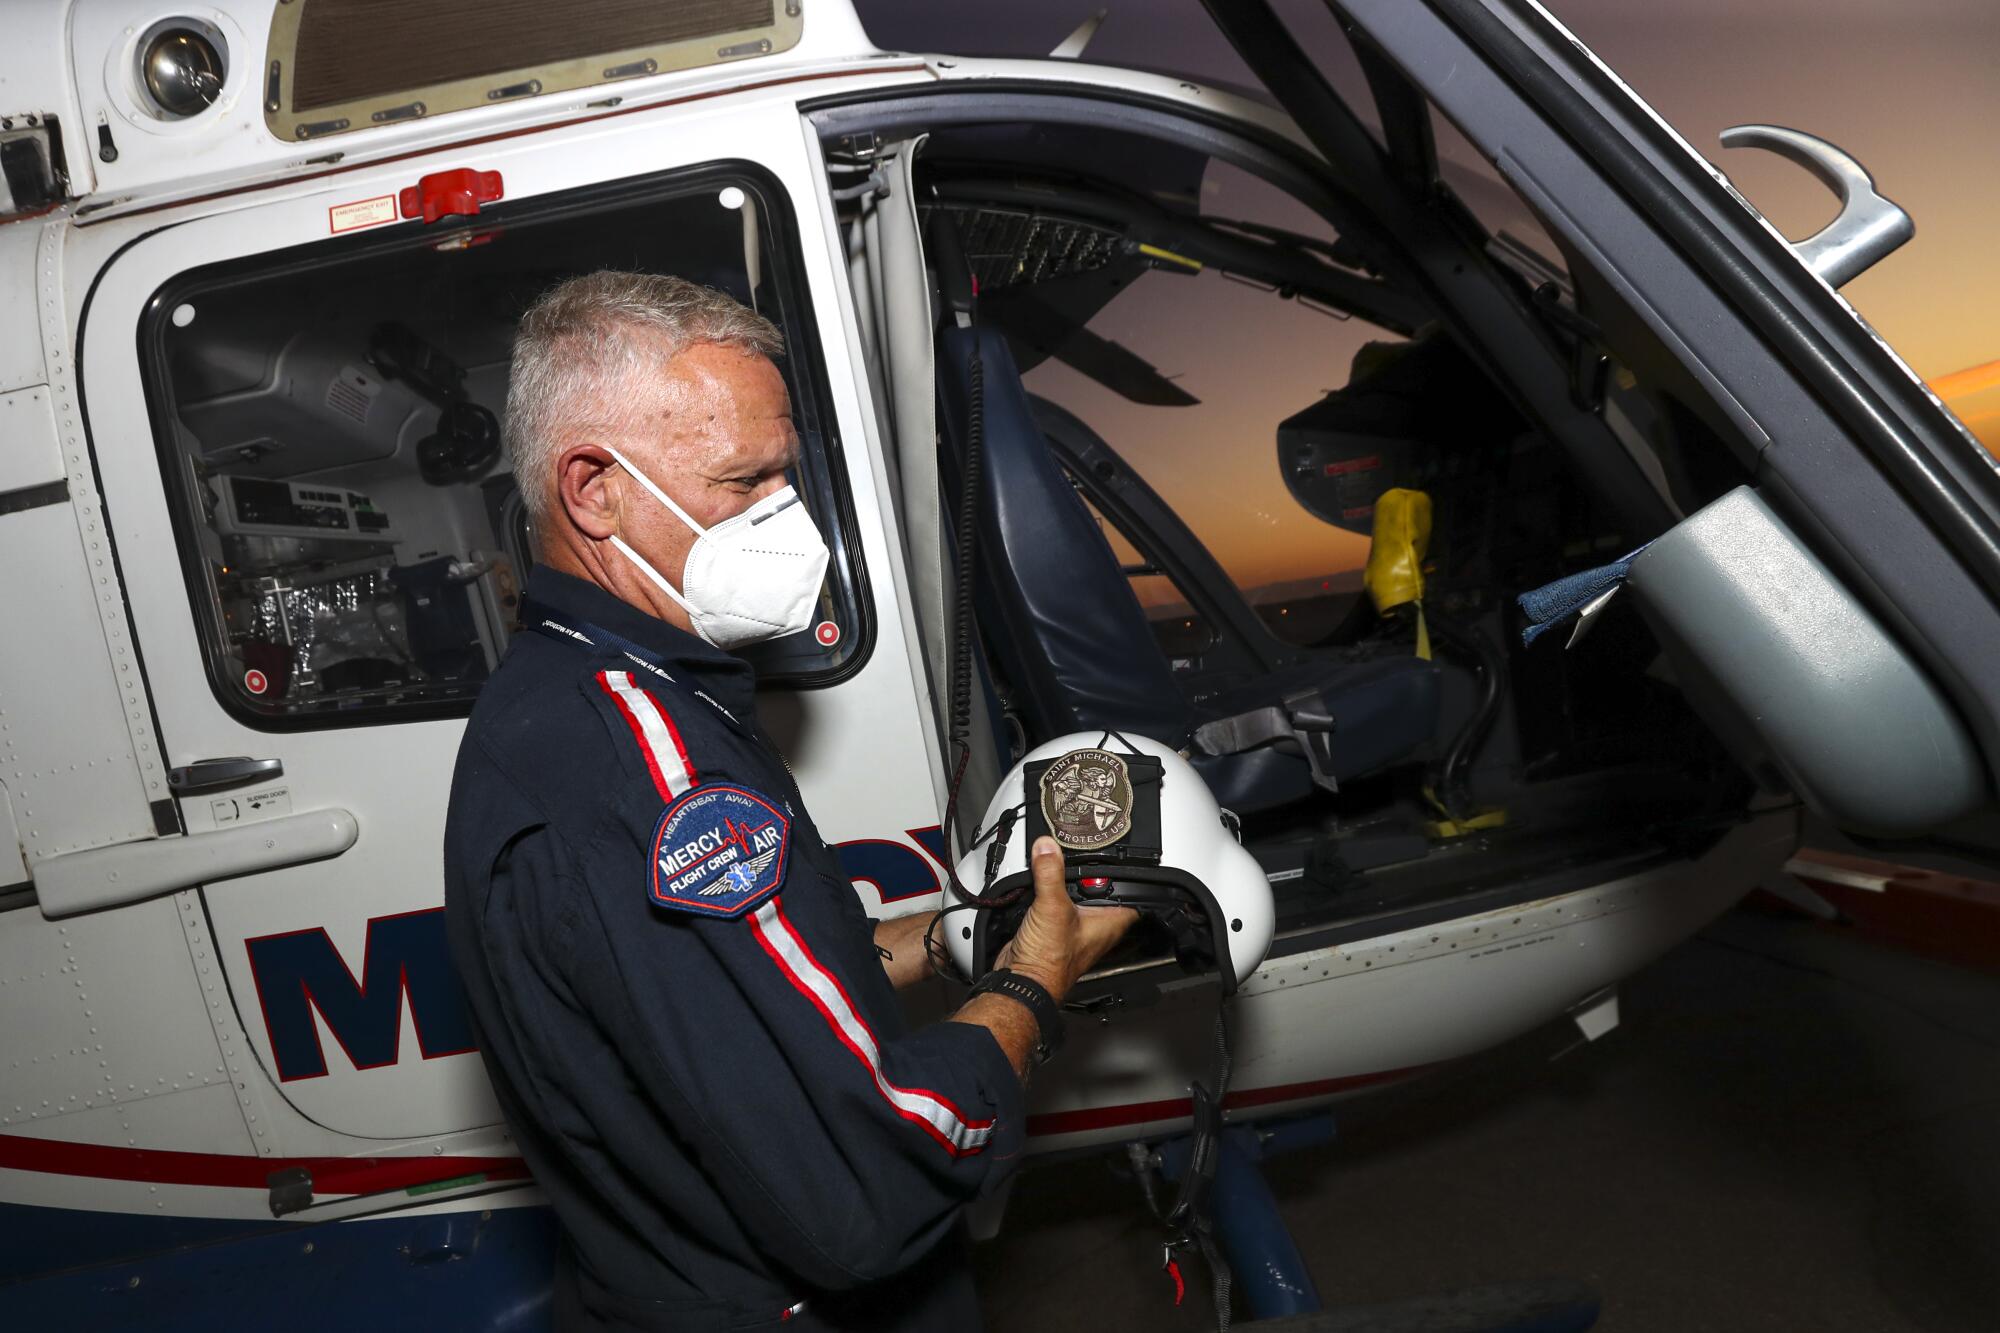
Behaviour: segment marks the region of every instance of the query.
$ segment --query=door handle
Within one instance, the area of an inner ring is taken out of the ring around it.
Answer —
[[[122,843],[49,857],[32,866],[35,895],[44,917],[56,918],[90,910],[136,902],[210,882],[338,856],[352,846],[358,837],[358,821],[345,809],[326,809],[230,826],[220,830]]]
[[[188,796],[252,782],[283,777],[283,759],[254,759],[247,756],[202,759],[169,770],[168,787],[177,796]]]
[[[1745,124],[1725,129],[1719,138],[1726,148],[1761,146],[1805,168],[1835,192],[1842,206],[1834,221],[1812,237],[1788,244],[1801,260],[1831,287],[1839,288],[1914,236],[1914,223],[1906,211],[1877,192],[1872,178],[1856,159],[1828,141],[1795,129],[1765,124]]]

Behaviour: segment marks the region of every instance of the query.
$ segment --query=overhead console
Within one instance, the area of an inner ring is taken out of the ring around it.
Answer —
[[[392,381],[370,364],[359,331],[308,328],[276,344],[248,345],[237,338],[187,337],[190,388],[207,389],[180,402],[179,417],[203,463],[243,475],[292,476],[332,466],[348,466],[389,457],[427,404],[411,386]]]

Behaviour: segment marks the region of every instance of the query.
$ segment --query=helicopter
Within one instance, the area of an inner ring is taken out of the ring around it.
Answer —
[[[14,295],[0,329],[0,538],[10,630],[0,647],[0,1227],[9,1304],[42,1321],[183,1328],[247,1316],[339,1327],[372,1301],[465,1326],[517,1327],[542,1307],[552,1223],[493,1101],[445,946],[440,835],[462,720],[508,646],[535,542],[499,436],[514,320],[554,282],[603,267],[674,273],[731,293],[777,324],[802,453],[793,479],[832,553],[814,628],[753,649],[762,715],[870,916],[932,910],[1009,764],[1055,735],[1115,729],[1182,747],[1272,885],[1275,941],[1232,998],[1232,1122],[1289,1116],[1451,1063],[1568,1016],[1593,1035],[1616,1025],[1616,985],[1784,868],[1806,815],[1890,847],[1986,838],[2000,749],[2000,477],[1991,458],[1835,290],[1909,237],[1910,222],[1837,147],[1782,126],[1739,127],[1725,141],[1798,160],[1841,196],[1836,222],[1793,244],[1540,7],[1525,0],[1333,0],[1366,94],[1341,93],[1261,0],[1209,8],[1272,99],[1084,60],[1085,33],[1040,61],[880,51],[844,0],[542,11],[297,0],[14,2],[0,81],[0,270]],[[1196,940],[1138,929],[1078,992],[1090,1016],[1031,1096],[1030,1153],[1093,1153],[1186,1130],[1218,976]],[[1606,569],[1572,619],[1530,643],[1519,594]],[[1439,166],[1452,135],[1493,169],[1456,185]]]

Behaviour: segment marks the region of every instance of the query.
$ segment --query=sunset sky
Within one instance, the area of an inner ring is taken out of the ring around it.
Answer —
[[[2000,148],[2000,2],[1965,0],[1545,0],[1553,12],[1713,163],[1788,237],[1809,236],[1836,212],[1832,194],[1802,170],[1763,151],[1720,149],[1720,130],[1758,120],[1811,131],[1851,151],[1917,222],[1916,239],[1842,290],[1859,311],[1996,451],[2000,451]],[[1032,372],[1030,387],[1062,402],[1092,424],[1171,501],[1244,587],[1354,567],[1367,543],[1308,518],[1286,494],[1275,463],[1275,424],[1342,381],[1353,350],[1374,333],[1357,321],[1342,323],[1207,274],[1192,278],[1149,274],[1105,309],[1092,328],[1133,348],[1203,401],[1198,408],[1137,408],[1054,363]],[[1105,0],[856,0],[873,39],[890,49],[1043,55]],[[1114,4],[1087,57],[1247,88],[1256,82],[1193,0],[1129,0]],[[1448,177],[1488,223],[1522,220],[1484,162],[1448,136],[1439,142]],[[1212,171],[1204,208],[1256,217],[1285,203]],[[1278,7],[1311,50],[1338,53],[1338,40],[1320,0],[1280,0]],[[1344,92],[1359,83],[1342,52],[1329,58],[1330,77]]]

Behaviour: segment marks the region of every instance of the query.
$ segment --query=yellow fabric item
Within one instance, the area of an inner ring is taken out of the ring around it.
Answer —
[[[1422,566],[1431,533],[1432,503],[1426,492],[1393,487],[1376,500],[1370,549],[1364,572],[1364,583],[1378,612],[1385,613],[1397,607],[1422,600],[1424,588]]]
[[[1430,785],[1425,784],[1421,792],[1440,817],[1425,824],[1426,832],[1434,839],[1448,839],[1505,825],[1508,821],[1508,811],[1503,807],[1489,807],[1462,819],[1453,819]]]
[[[1429,822],[1425,827],[1431,838],[1448,839],[1504,825],[1507,821],[1507,811],[1503,808],[1487,810],[1461,821],[1446,819]]]

